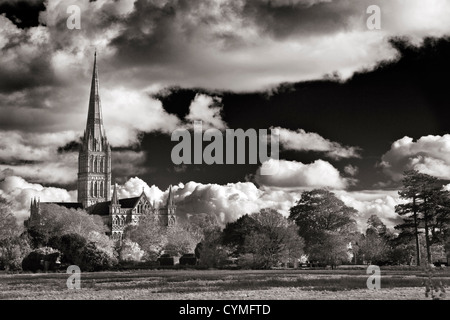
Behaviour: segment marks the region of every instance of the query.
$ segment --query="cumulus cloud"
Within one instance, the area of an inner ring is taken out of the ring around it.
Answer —
[[[194,214],[207,213],[215,216],[222,225],[235,220],[245,214],[250,214],[269,207],[277,210],[284,215],[288,216],[289,209],[294,200],[294,196],[289,192],[277,190],[264,190],[258,189],[252,182],[238,183],[230,183],[225,185],[211,184],[202,184],[191,181],[174,187],[175,196],[175,200],[177,207],[177,214],[184,218],[187,214]]]
[[[360,169],[356,166],[350,165],[348,165],[344,167],[344,172],[351,176],[354,176],[358,174],[359,170]]]
[[[118,185],[118,191],[117,189],[119,199],[123,198],[136,197],[141,195],[143,190],[151,202],[155,201],[157,203],[161,202],[164,195],[164,192],[160,190],[157,186],[153,185],[150,187],[146,182],[141,179],[137,177],[131,178],[122,185]]]
[[[284,188],[321,188],[323,187],[337,189],[345,189],[355,181],[351,179],[342,177],[339,171],[328,162],[321,160],[317,160],[309,164],[305,164],[296,161],[278,160],[271,159],[267,161],[273,161],[276,168],[278,168],[276,174],[270,175],[261,175],[259,168],[255,176],[255,181],[260,185]],[[261,165],[264,166],[265,162]]]
[[[173,186],[174,200],[177,207],[177,215],[182,219],[190,215],[204,213],[214,215],[223,226],[228,222],[234,221],[245,214],[251,214],[266,208],[271,208],[275,209],[285,216],[289,217],[289,209],[299,200],[304,189],[285,189],[263,186],[258,188],[253,182],[237,183],[229,183],[225,185],[213,184],[203,184],[191,181],[190,182]],[[35,197],[39,198],[43,202],[76,202],[76,191],[69,191],[61,188],[45,187],[39,184],[32,184],[20,177],[0,174],[0,195],[13,203],[13,210],[20,224],[29,216],[30,200]],[[349,206],[353,207],[359,211],[357,219],[358,226],[361,231],[365,230],[367,219],[373,214],[377,214],[388,227],[393,227],[401,221],[400,217],[395,214],[395,205],[401,203],[395,191],[365,191],[351,192],[343,190],[333,190],[340,199]],[[118,198],[138,197],[144,191],[149,198],[151,202],[155,202],[158,206],[164,206],[168,195],[168,189],[162,190],[154,185],[150,186],[140,178],[134,177],[122,184],[118,184]]]
[[[429,135],[422,137],[416,141],[409,137],[405,137],[396,141],[391,145],[391,149],[382,156],[380,166],[384,172],[397,181],[401,180],[404,171],[412,169],[443,179],[450,177],[450,135],[436,136]]]
[[[171,115],[164,111],[161,101],[151,98],[147,93],[121,88],[109,88],[101,90],[101,97],[104,110],[103,114],[105,127],[107,128],[107,136],[112,146],[127,146],[134,145],[139,143],[139,133],[146,132],[158,131],[169,134],[176,129],[179,125],[180,120],[175,116]]]
[[[45,187],[39,184],[33,184],[20,177],[11,175],[5,176],[5,172],[0,172],[0,196],[11,202],[13,211],[19,223],[21,223],[29,217],[30,203],[31,199],[35,197],[40,199],[41,202],[76,202],[76,191],[68,191],[64,189],[51,187]]]
[[[202,184],[191,181],[174,187],[175,199],[177,207],[177,213],[180,217],[184,217],[188,214],[196,214],[205,213],[214,215],[222,225],[228,222],[234,221],[243,215],[257,212],[264,208],[271,208],[275,209],[285,216],[289,217],[289,210],[300,198],[303,191],[313,189],[283,189],[263,186],[259,188],[251,182],[239,183],[230,183],[225,185],[211,184]],[[367,226],[367,219],[375,213],[390,229],[400,223],[401,219],[395,212],[395,205],[401,203],[397,193],[393,191],[374,190],[360,191],[331,190],[347,205],[355,208],[358,212],[356,219],[360,231],[364,231]],[[168,194],[166,190],[163,199]]]
[[[50,161],[54,157],[58,147],[77,139],[77,133],[70,131],[51,133],[34,134],[15,131],[0,131],[0,161],[5,162],[5,161],[12,162],[19,160],[26,161]]]
[[[72,182],[76,180],[77,157],[71,153],[59,153],[58,148],[76,139],[76,133],[71,131],[52,133],[33,134],[16,131],[0,131],[0,171],[9,170],[14,174],[22,177],[28,180],[46,183],[53,183],[64,184]]]
[[[222,106],[220,105],[221,99],[217,97],[213,97],[203,94],[197,94],[194,99],[191,103],[189,109],[189,114],[184,118],[188,121],[202,121],[202,126],[204,130],[208,128],[215,128],[221,130],[227,128],[226,123],[222,119],[221,114]]]
[[[358,147],[349,147],[343,146],[337,142],[334,142],[324,138],[316,133],[307,133],[304,129],[299,129],[295,131],[278,127],[274,128],[272,126],[272,130],[276,129],[279,130],[280,136],[280,144],[285,150],[308,151],[324,152],[328,156],[336,160],[344,158],[356,158],[360,157]]]
[[[387,227],[392,228],[398,224],[402,223],[402,219],[399,215],[395,213],[395,205],[405,202],[399,198],[397,191],[373,190],[354,191],[350,192],[342,190],[335,190],[336,195],[348,206],[355,208],[358,212],[358,216],[356,218],[359,230],[363,232],[367,227],[367,220],[372,215],[376,215],[385,223]]]

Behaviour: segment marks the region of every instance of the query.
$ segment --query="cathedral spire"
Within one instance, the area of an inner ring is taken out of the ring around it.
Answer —
[[[101,144],[101,138],[105,138],[104,130],[103,125],[101,105],[100,100],[99,89],[98,72],[96,58],[96,51],[94,57],[94,62],[90,93],[88,116],[86,128],[86,132],[92,136],[92,138],[97,139]]]
[[[95,52],[89,101],[89,105],[86,128],[79,154],[78,189],[78,202],[82,203],[84,208],[88,208],[99,202],[109,201],[111,198],[111,149],[106,137],[103,125],[101,105],[100,101],[97,62]]]
[[[167,202],[167,206],[173,206],[173,200],[172,185],[170,185],[169,190],[169,192]]]
[[[115,183],[114,187],[113,194],[111,202],[112,205],[117,205],[118,203],[117,188],[117,183]]]

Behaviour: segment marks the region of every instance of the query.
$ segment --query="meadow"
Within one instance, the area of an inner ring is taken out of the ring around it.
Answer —
[[[158,299],[170,300],[211,299],[215,300],[228,299],[250,300],[254,299],[275,300],[279,299],[318,300],[336,299],[347,300],[382,299],[397,300],[426,299],[424,282],[427,276],[422,270],[394,270],[381,268],[381,288],[377,290],[368,290],[366,284],[368,277],[365,270],[223,270],[143,270],[81,273],[81,289],[68,289],[66,282],[70,275],[63,273],[0,274],[0,299],[36,299],[40,300],[67,299],[85,300]],[[438,270],[433,277],[434,282],[442,281],[445,288],[450,288],[450,270]]]

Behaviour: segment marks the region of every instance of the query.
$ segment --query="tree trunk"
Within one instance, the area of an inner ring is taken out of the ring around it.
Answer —
[[[420,266],[420,255],[419,238],[418,234],[417,215],[416,200],[416,196],[413,196],[413,205],[414,223],[415,232],[416,248],[416,262],[417,266]]]
[[[424,211],[425,229],[425,238],[427,254],[427,258],[428,264],[431,264],[431,257],[429,233],[428,218],[427,210],[426,205],[426,198],[424,201],[424,207],[425,205]]]

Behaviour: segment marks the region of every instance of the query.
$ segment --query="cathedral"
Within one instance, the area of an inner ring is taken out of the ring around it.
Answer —
[[[78,198],[76,203],[56,202],[52,203],[39,201],[35,199],[32,200],[30,210],[30,218],[25,221],[25,226],[29,227],[40,223],[40,212],[46,205],[54,204],[71,209],[85,209],[89,214],[100,215],[109,229],[109,234],[111,238],[118,241],[122,240],[125,227],[130,224],[138,224],[140,215],[151,215],[164,226],[171,227],[175,222],[175,207],[173,198],[172,187],[169,187],[169,194],[165,206],[159,207],[150,201],[143,190],[139,197],[119,199],[117,193],[117,184],[111,191],[111,148],[106,136],[102,116],[102,111],[100,101],[97,64],[95,54],[86,128],[84,132],[78,158],[78,180],[77,184]]]

